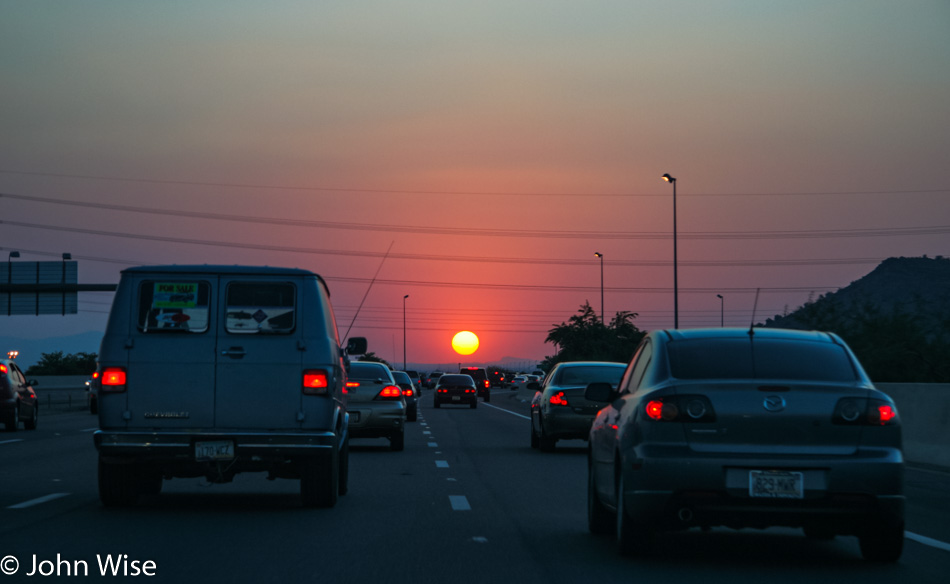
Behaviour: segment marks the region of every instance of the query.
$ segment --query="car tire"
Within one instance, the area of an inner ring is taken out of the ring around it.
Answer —
[[[539,440],[538,436],[534,430],[533,421],[532,421],[530,429],[531,430],[530,443],[532,449],[539,449]]]
[[[807,539],[818,541],[829,541],[834,539],[836,535],[834,531],[828,527],[816,525],[811,525],[803,527],[804,534]]]
[[[38,423],[38,403],[34,402],[30,418],[24,421],[24,428],[27,430],[36,430]]]
[[[143,470],[139,472],[140,493],[144,495],[159,495],[162,490],[164,478],[160,472],[147,472]]]
[[[617,508],[615,520],[618,551],[623,556],[634,556],[646,553],[655,535],[654,531],[641,524],[630,519],[624,507],[624,498],[622,494],[624,490],[624,481],[622,471],[618,464],[616,471],[619,475],[617,482]]]
[[[489,391],[485,393],[484,400],[485,403],[490,403],[491,399],[491,395],[490,390]]]
[[[434,408],[440,408],[440,402],[436,400],[434,400]]]
[[[477,399],[471,402],[470,407],[472,409],[476,409],[477,407]]]
[[[340,475],[339,456],[338,446],[334,443],[329,455],[314,459],[308,459],[301,461],[300,478],[300,490],[303,506],[311,508],[332,508],[338,500]]]
[[[597,495],[595,478],[592,463],[589,454],[588,469],[588,498],[587,502],[588,520],[589,531],[593,534],[598,535],[610,535],[616,519],[613,515],[603,504]]]
[[[90,401],[90,413],[93,414],[97,414],[98,412],[98,407],[97,398],[93,397]]]
[[[5,421],[5,427],[6,431],[11,432],[15,432],[18,430],[19,422],[19,402],[17,402],[14,407]]]
[[[393,434],[390,439],[390,449],[393,451],[404,451],[404,445],[405,433],[403,428],[400,428],[398,432]]]
[[[417,420],[417,408],[413,407],[411,410],[407,411],[407,422],[412,422]]]
[[[861,553],[863,558],[868,561],[882,563],[895,563],[901,557],[904,543],[904,520],[899,520],[866,530],[858,536]]]
[[[98,487],[100,502],[107,507],[120,507],[131,506],[137,502],[142,484],[139,468],[131,464],[116,464],[106,463],[100,458],[98,464]]]
[[[349,458],[349,437],[347,436],[342,447],[339,458],[339,483],[338,492],[340,496],[346,495],[348,491]]]
[[[549,436],[545,433],[543,424],[539,422],[540,428],[540,435],[538,439],[539,443],[539,449],[543,452],[551,452],[555,451],[557,439]]]

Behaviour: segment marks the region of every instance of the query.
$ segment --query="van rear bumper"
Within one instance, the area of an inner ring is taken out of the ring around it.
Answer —
[[[267,458],[322,456],[338,442],[335,432],[280,433],[272,432],[136,432],[97,430],[93,436],[95,445],[101,456],[107,457],[130,458],[140,460],[195,460],[195,443],[202,442],[233,441],[235,457],[244,458],[254,457]]]

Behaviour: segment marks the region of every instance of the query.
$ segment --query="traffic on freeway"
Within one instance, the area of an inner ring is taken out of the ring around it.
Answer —
[[[92,433],[97,429],[96,418],[85,412],[46,412],[36,431],[0,434],[0,582],[31,581],[35,578],[146,577],[152,581],[317,582],[472,582],[567,583],[639,579],[678,581],[857,582],[876,580],[944,583],[950,564],[950,474],[933,469],[907,468],[905,482],[907,502],[904,553],[896,564],[864,562],[856,537],[811,540],[794,528],[691,530],[661,534],[649,554],[628,558],[618,555],[613,537],[590,534],[587,521],[587,443],[582,440],[562,440],[554,452],[540,454],[527,443],[531,406],[509,390],[494,390],[494,400],[477,408],[433,408],[433,392],[424,390],[417,422],[406,427],[404,451],[392,452],[387,438],[354,439],[351,444],[349,491],[332,509],[302,507],[299,490],[291,481],[267,481],[264,473],[242,473],[228,484],[210,484],[203,478],[168,480],[161,494],[145,496],[135,507],[107,508],[99,500]]]

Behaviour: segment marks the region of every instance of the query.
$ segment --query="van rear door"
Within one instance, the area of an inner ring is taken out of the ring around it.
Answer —
[[[122,342],[126,351],[127,389],[128,427],[156,429],[209,428],[214,426],[215,348],[215,319],[211,307],[211,299],[217,278],[162,274],[154,274],[136,280],[132,294],[134,299],[131,306],[120,302],[116,305],[131,311],[132,328],[127,338],[115,338],[109,354],[118,356]]]
[[[302,388],[302,324],[299,320],[300,280],[293,278],[263,278],[243,276],[221,276],[218,290],[219,304],[222,308],[216,357],[215,425],[219,429],[237,428],[246,429],[292,429],[301,426],[297,416],[301,410]]]

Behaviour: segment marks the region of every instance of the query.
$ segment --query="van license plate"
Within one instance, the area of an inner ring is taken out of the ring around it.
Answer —
[[[799,472],[779,471],[771,471],[751,470],[749,476],[749,496],[757,498],[792,498],[799,499],[803,498],[803,473]]]
[[[197,461],[220,460],[232,460],[234,457],[234,441],[205,441],[205,442],[195,442],[195,458]]]

